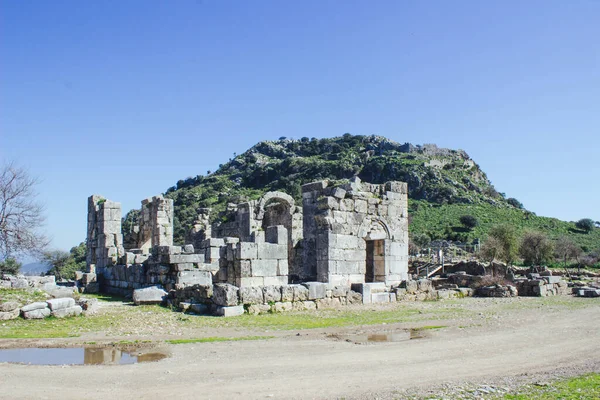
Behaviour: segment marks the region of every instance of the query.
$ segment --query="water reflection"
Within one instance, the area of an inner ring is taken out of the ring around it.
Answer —
[[[0,350],[0,362],[17,363],[37,365],[117,365],[132,364],[140,362],[148,362],[161,360],[168,355],[158,352],[141,353],[138,351],[124,351],[117,348],[23,348],[21,349],[12,349]]]

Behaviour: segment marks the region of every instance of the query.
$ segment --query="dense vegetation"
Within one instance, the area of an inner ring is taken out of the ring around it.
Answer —
[[[371,183],[382,183],[392,180],[408,182],[412,236],[427,236],[433,239],[446,239],[470,242],[477,238],[484,238],[492,226],[500,222],[514,225],[519,234],[530,229],[544,233],[553,239],[566,235],[587,251],[600,247],[600,230],[593,227],[589,229],[589,221],[583,230],[574,223],[538,216],[524,208],[520,202],[497,191],[477,164],[462,150],[441,149],[434,145],[414,146],[410,144],[400,144],[378,136],[359,136],[346,134],[341,137],[322,139],[304,137],[298,140],[282,138],[276,141],[262,141],[241,155],[235,155],[216,171],[182,180],[167,190],[166,195],[175,201],[175,242],[182,243],[197,214],[198,207],[211,207],[211,219],[226,219],[225,212],[228,203],[237,203],[258,198],[266,191],[277,190],[286,191],[299,201],[301,194],[301,185],[321,179],[343,180],[356,176]],[[135,218],[135,212],[130,212],[125,219],[124,232]]]

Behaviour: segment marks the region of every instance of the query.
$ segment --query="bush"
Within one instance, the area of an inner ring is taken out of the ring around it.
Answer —
[[[519,254],[524,260],[524,264],[528,266],[536,265],[540,265],[551,261],[552,259],[554,247],[552,242],[548,238],[547,236],[539,232],[531,231],[525,233],[521,239],[521,242],[519,248]]]
[[[588,218],[578,220],[575,224],[577,228],[586,232],[587,233],[591,232],[594,229],[595,225],[593,220]]]
[[[469,229],[473,229],[477,226],[479,222],[478,222],[477,218],[471,215],[462,215],[459,220],[461,224],[465,227]]]
[[[519,209],[523,209],[524,207],[522,203],[515,198],[508,198],[507,201],[507,203],[514,207]]]
[[[8,258],[1,262],[0,263],[0,275],[5,274],[16,275],[18,274],[21,267],[21,263],[17,262],[14,258]]]

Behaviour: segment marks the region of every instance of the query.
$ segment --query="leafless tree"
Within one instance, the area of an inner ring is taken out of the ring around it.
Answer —
[[[27,170],[18,166],[13,161],[0,167],[0,260],[25,254],[39,255],[50,241],[38,230],[45,220],[42,205],[37,201],[35,187],[39,183],[37,179],[30,176]]]

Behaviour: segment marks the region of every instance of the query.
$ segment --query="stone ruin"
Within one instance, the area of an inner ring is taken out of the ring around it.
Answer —
[[[125,244],[121,224],[121,205],[94,194],[88,199],[87,270],[81,277],[86,289],[131,296],[134,290],[159,285],[167,292],[204,288],[203,293],[213,295],[213,285],[233,286],[239,293],[247,288],[276,288],[281,294],[289,284],[302,283],[309,291],[322,293],[326,299],[328,291],[355,302],[359,293],[363,302],[389,301],[393,288],[408,280],[408,233],[407,184],[402,182],[388,182],[384,184],[369,184],[354,178],[348,183],[333,185],[325,180],[302,186],[302,205],[298,207],[292,197],[282,192],[269,192],[257,200],[229,206],[226,222],[210,223],[210,209],[200,209],[186,239],[190,244],[173,246],[173,201],[160,195],[142,201],[140,215]]]

